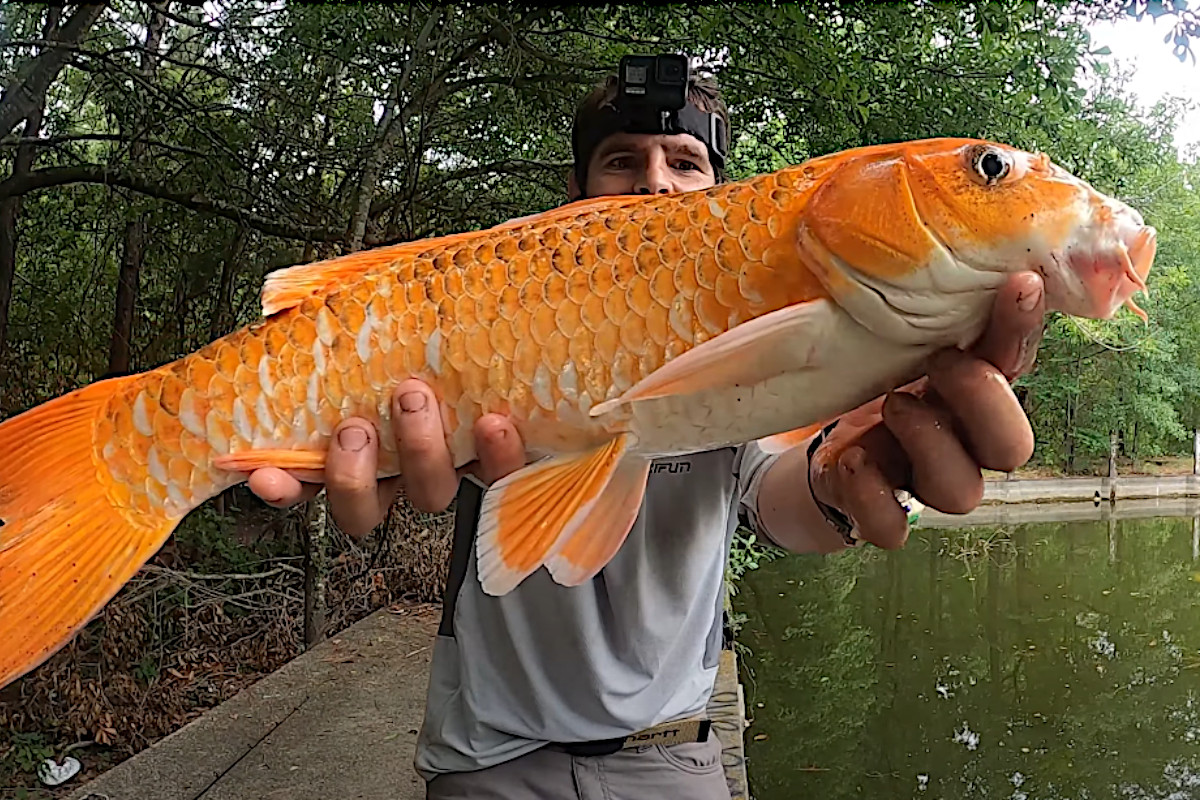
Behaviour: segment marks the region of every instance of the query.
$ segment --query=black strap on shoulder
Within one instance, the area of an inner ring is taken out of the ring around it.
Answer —
[[[456,602],[466,575],[474,548],[480,510],[485,488],[474,476],[468,474],[461,480],[456,502],[451,558],[446,586],[443,595],[443,607],[438,636],[454,637],[453,624]]]
[[[829,435],[837,424],[838,419],[829,424],[816,436],[812,440],[807,450],[808,466],[808,487],[814,503],[821,512],[826,520],[841,536],[845,544],[852,547],[858,545],[853,533],[854,528],[853,523],[845,513],[825,503],[818,498],[812,483],[812,471],[811,461],[817,449]]]

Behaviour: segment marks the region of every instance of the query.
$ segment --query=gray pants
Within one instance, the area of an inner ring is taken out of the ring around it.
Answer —
[[[623,750],[607,756],[575,757],[557,750],[542,748],[517,759],[475,772],[440,775],[427,785],[427,800],[605,800],[731,800],[721,760],[721,746],[716,736],[710,736],[707,742],[645,747]]]

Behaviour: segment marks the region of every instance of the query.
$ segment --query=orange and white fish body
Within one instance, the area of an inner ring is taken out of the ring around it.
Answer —
[[[331,432],[346,416],[368,417],[381,431],[381,476],[399,474],[390,420],[391,388],[408,376],[425,380],[436,393],[455,464],[473,460],[473,422],[490,411],[511,415],[534,461],[488,489],[481,511],[477,556],[481,583],[487,592],[502,595],[543,565],[560,584],[577,585],[593,577],[619,549],[640,507],[651,459],[762,439],[768,448],[783,448],[805,431],[917,377],[924,358],[937,348],[969,345],[982,331],[996,288],[1014,271],[1037,269],[1045,276],[1048,308],[1091,317],[1108,317],[1145,287],[1156,235],[1133,210],[1098,193],[1045,158],[984,141],[942,139],[854,149],[743,181],[683,194],[591,199],[488,229],[382,248],[271,273],[263,290],[264,320],[147,373],[97,382],[0,424],[0,686],[37,666],[71,638],[161,546],[184,515],[260,466],[320,471]]]

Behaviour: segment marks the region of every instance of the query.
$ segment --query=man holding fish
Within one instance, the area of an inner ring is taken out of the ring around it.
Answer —
[[[1033,452],[1031,429],[1007,382],[1030,364],[1044,310],[1107,320],[1124,307],[1147,320],[1135,302],[1155,259],[1156,232],[1136,210],[1065,171],[1047,155],[977,139],[939,138],[854,148],[737,181],[724,181],[728,119],[713,87],[690,81],[684,57],[623,58],[618,78],[587,97],[574,123],[573,203],[489,228],[406,242],[274,271],[263,282],[261,319],[158,368],[89,383],[0,423],[0,688],[40,665],[77,634],[202,503],[242,481],[274,505],[312,496],[300,482],[326,483],[335,520],[351,535],[366,536],[396,495],[399,474],[418,508],[443,509],[457,496],[454,548],[416,764],[434,797],[723,796],[717,745],[701,715],[712,690],[721,645],[723,574],[737,522],[792,552],[830,552],[862,541],[893,549],[906,540],[905,494],[945,511],[966,512],[981,500],[981,468],[1013,469]]]
[[[483,415],[474,426],[477,461],[455,470],[433,390],[420,380],[406,380],[394,388],[392,414],[402,477],[376,481],[381,435],[367,419],[348,419],[335,430],[325,466],[325,486],[333,519],[351,536],[364,537],[380,523],[401,487],[417,509],[439,512],[458,499],[454,553],[416,762],[433,798],[728,798],[717,740],[695,724],[681,742],[662,744],[675,722],[701,718],[715,677],[722,636],[723,578],[731,535],[739,521],[782,548],[799,553],[831,553],[861,541],[890,549],[904,545],[909,522],[894,490],[908,490],[927,506],[955,514],[969,511],[982,500],[982,469],[1016,469],[1033,454],[1033,433],[1009,382],[1031,366],[1040,337],[1044,310],[1042,277],[1014,272],[999,290],[987,330],[970,351],[946,350],[928,361],[926,378],[844,415],[831,427],[778,440],[653,461],[637,520],[619,552],[590,583],[562,586],[540,570],[501,598],[482,590],[472,555],[483,488],[527,465],[525,447],[514,423],[500,414]],[[578,110],[573,138],[576,164],[567,188],[571,198],[702,190],[724,181],[729,138],[727,111],[713,83],[693,77],[674,58],[623,61],[621,74],[589,94]],[[282,469],[266,468],[250,474],[250,486],[265,502],[284,507],[313,497],[319,486],[301,482]],[[666,133],[644,114],[654,92],[674,113]]]

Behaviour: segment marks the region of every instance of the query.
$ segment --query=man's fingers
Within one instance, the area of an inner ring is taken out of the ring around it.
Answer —
[[[373,426],[364,420],[351,419],[345,421],[334,430],[326,460],[326,489],[330,512],[338,526],[350,536],[361,539],[379,524],[387,510],[387,505],[381,505],[377,484],[378,436]]]
[[[892,486],[878,465],[871,460],[864,449],[856,445],[848,448],[838,460],[837,465],[840,500],[838,507],[851,518],[860,536],[867,541],[883,549],[896,549],[904,544],[908,536],[907,514],[896,501]]]
[[[1034,436],[1028,419],[1005,376],[995,366],[955,350],[946,350],[935,355],[930,363],[929,385],[952,414],[971,454],[980,467],[1009,472],[1025,463],[1033,454]]]
[[[907,538],[907,516],[896,500],[893,489],[910,483],[908,461],[901,444],[883,424],[878,424],[863,433],[840,434],[836,428],[829,441],[815,453],[812,483],[814,494],[820,500],[840,510],[851,518],[861,538],[886,549],[901,546]]]
[[[883,415],[884,422],[904,449],[911,464],[911,491],[925,504],[946,513],[967,513],[982,500],[984,485],[981,471],[958,437],[953,421],[945,409],[901,391],[888,396]]]
[[[1010,381],[1032,368],[1044,328],[1045,301],[1043,280],[1035,273],[1018,273],[1010,278],[998,291],[988,328],[972,350],[973,354],[995,365]]]
[[[426,384],[417,380],[407,380],[399,385],[393,395],[393,426],[396,435],[400,467],[406,494],[414,507],[425,512],[437,512],[448,508],[458,490],[458,475],[453,466],[435,396]]]
[[[474,426],[474,432],[478,462],[474,470],[476,475],[486,484],[490,484],[523,467],[526,462],[526,455],[523,443],[519,433],[509,418],[498,414],[490,414],[480,418]]]
[[[255,470],[249,474],[247,483],[250,490],[267,504],[277,508],[286,508],[313,499],[319,492],[322,487],[317,484],[309,484],[303,483],[282,469],[269,467]]]

